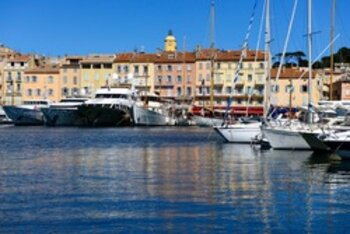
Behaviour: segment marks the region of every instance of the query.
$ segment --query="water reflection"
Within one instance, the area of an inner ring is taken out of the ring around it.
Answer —
[[[91,130],[83,131],[74,129],[62,130],[52,130],[45,138],[46,145],[39,142],[32,146],[33,140],[24,139],[22,133],[28,130],[21,129],[20,134],[12,133],[20,143],[19,147],[26,148],[26,152],[2,147],[0,154],[0,226],[0,232],[28,231],[45,232],[83,231],[87,232],[122,231],[149,232],[162,231],[185,232],[191,231],[196,232],[285,232],[290,230],[308,232],[326,232],[343,231],[350,226],[346,221],[349,216],[350,203],[347,198],[349,194],[349,166],[344,162],[333,162],[327,155],[322,156],[306,151],[257,151],[246,145],[223,144],[214,136],[208,137],[208,133],[205,129],[179,130],[169,129],[153,130],[143,129]],[[38,139],[43,137],[42,132],[34,129],[30,134]],[[8,146],[14,147],[11,139],[3,139]]]

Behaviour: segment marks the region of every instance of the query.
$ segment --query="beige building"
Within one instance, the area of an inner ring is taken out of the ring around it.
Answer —
[[[22,91],[22,100],[43,99],[48,99],[54,102],[58,102],[64,95],[61,88],[60,73],[59,74],[60,69],[56,66],[41,66],[33,68],[27,69],[24,73],[24,79]]]
[[[154,62],[156,58],[155,54],[138,53],[127,53],[117,54],[114,62],[113,67],[112,84],[123,83],[132,84],[136,89],[141,90],[146,90],[151,92],[155,92],[154,85],[154,74],[155,68]]]
[[[276,85],[275,92],[271,94],[271,104],[278,106],[285,107],[289,107],[290,103],[292,107],[308,106],[308,80],[309,74],[306,68],[297,69],[291,68],[284,68],[281,73],[277,85],[275,79],[277,75],[277,69],[272,69],[271,72],[272,85]],[[322,87],[323,85],[321,81],[322,80],[318,73],[315,70],[312,74],[312,88],[311,90],[312,96],[311,100],[313,104],[317,104],[321,100],[322,96]]]
[[[83,58],[84,57],[76,56],[67,56],[61,60],[61,63],[59,68],[60,78],[59,80],[60,84],[61,94],[62,98],[64,97],[77,96],[81,95],[84,91],[82,91],[82,86],[80,62]]]
[[[91,55],[86,57],[85,57],[80,61],[81,75],[81,79],[80,84],[82,92],[80,93],[83,95],[94,95],[95,92],[102,87],[107,85],[109,80],[111,80],[113,73],[113,64],[115,59],[115,55]]]
[[[24,71],[34,65],[34,57],[25,55],[15,55],[6,60],[4,64],[2,75],[2,104],[8,104],[6,105],[15,104],[22,104],[22,90],[23,90],[22,86],[24,78]]]

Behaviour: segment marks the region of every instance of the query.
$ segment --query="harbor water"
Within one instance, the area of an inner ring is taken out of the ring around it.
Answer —
[[[0,137],[0,233],[71,233],[131,232],[210,233],[214,232],[245,233],[283,233],[288,232],[329,233],[345,233],[350,231],[350,162],[332,160],[332,156],[313,153],[309,151],[262,151],[247,145],[226,144],[212,129],[195,127],[179,128],[58,128],[34,127],[2,127]]]

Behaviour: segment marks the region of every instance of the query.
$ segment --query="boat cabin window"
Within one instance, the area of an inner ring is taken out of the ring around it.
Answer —
[[[46,105],[49,103],[46,101],[24,101],[23,104],[26,105]]]
[[[151,96],[149,97],[147,97],[147,101],[157,102],[161,102],[161,99],[159,97]],[[143,101],[145,101],[145,96],[142,96],[141,99]]]
[[[86,99],[64,99],[59,102],[63,103],[74,102],[78,103],[82,103],[86,101]]]
[[[115,98],[127,99],[127,96],[124,94],[96,94],[95,98],[112,98],[117,99]]]

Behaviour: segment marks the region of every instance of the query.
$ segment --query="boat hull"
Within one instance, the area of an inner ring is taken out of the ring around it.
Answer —
[[[45,120],[45,124],[49,126],[82,126],[87,125],[87,123],[79,114],[77,109],[66,109],[46,108],[42,108],[42,110]]]
[[[284,150],[311,150],[310,146],[309,145],[299,133],[298,131],[288,130],[290,129],[269,128],[263,128],[263,133],[264,137],[266,137],[270,144],[273,149]]]
[[[213,118],[206,117],[195,115],[192,118],[193,122],[194,120],[195,125],[204,127],[208,127],[221,126],[223,122],[223,119]]]
[[[112,108],[108,106],[92,105],[82,105],[78,107],[78,114],[86,126],[98,127],[101,126],[131,126],[131,121],[130,112],[127,108],[123,109],[116,108]]]
[[[150,110],[149,109],[134,105],[133,108],[133,117],[134,125],[139,126],[163,126],[170,125],[170,118],[167,116],[158,112]]]
[[[323,141],[327,146],[331,148],[332,151],[343,159],[348,160],[350,160],[350,142],[349,140],[345,141],[337,140],[327,140]]]
[[[42,112],[38,109],[30,109],[13,106],[4,106],[3,108],[7,116],[12,120],[15,125],[20,126],[43,125],[44,123],[44,117]]]
[[[302,132],[300,134],[309,145],[312,150],[317,151],[329,151],[331,150],[330,147],[317,137],[318,135],[318,133],[314,133]]]
[[[230,125],[226,127],[225,126],[215,127],[215,131],[219,133],[227,142],[234,143],[251,143],[255,137],[261,134],[260,123],[255,123],[251,124],[242,124]]]

